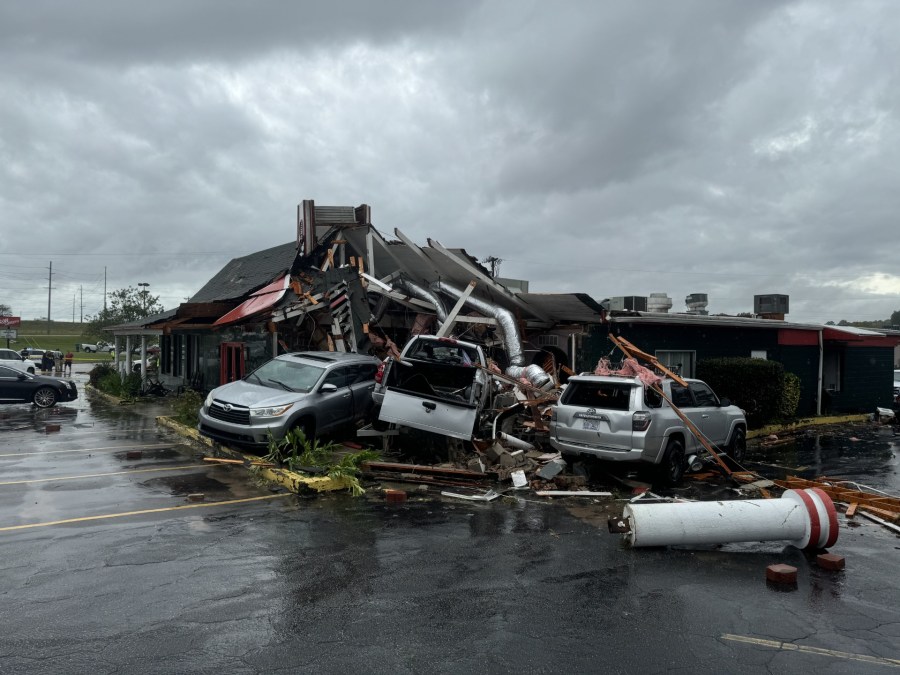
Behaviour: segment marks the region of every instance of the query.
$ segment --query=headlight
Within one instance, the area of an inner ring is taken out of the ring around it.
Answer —
[[[214,399],[212,392],[210,392],[207,396],[205,400],[203,405],[205,409],[209,408]]]
[[[280,416],[289,410],[293,405],[293,403],[285,405],[259,408],[250,408],[249,412],[251,417],[260,418],[268,418]]]

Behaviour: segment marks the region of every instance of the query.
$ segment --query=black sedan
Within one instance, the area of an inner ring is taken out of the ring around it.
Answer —
[[[74,382],[58,378],[39,375],[34,375],[6,366],[0,365],[0,403],[10,403],[31,402],[35,405],[42,408],[48,408],[53,406],[57,403],[71,401],[77,399],[77,389]]]

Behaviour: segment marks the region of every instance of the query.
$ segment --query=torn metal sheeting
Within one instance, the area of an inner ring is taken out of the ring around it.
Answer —
[[[470,501],[474,501],[489,502],[501,496],[501,494],[493,490],[490,490],[482,494],[468,495],[446,491],[441,491],[440,495],[448,497]]]
[[[604,491],[575,491],[553,490],[547,490],[543,491],[535,491],[536,496],[549,497],[612,497],[612,493]]]

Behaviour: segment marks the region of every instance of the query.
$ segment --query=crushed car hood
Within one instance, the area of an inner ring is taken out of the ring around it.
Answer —
[[[218,400],[247,407],[266,407],[284,405],[301,400],[310,394],[301,392],[292,392],[273,387],[264,386],[241,380],[227,384],[213,390],[213,397]]]

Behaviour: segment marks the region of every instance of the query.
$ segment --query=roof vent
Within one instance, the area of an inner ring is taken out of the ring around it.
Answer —
[[[708,295],[704,293],[692,293],[685,298],[685,302],[687,309],[687,314],[696,315],[708,315]]]
[[[650,293],[647,303],[647,308],[649,312],[664,313],[668,313],[669,309],[673,306],[673,300],[665,293]]]

